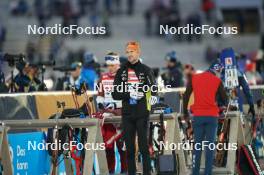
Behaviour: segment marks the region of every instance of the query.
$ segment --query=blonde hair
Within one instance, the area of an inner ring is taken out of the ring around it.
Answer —
[[[118,56],[120,55],[115,52],[111,51],[109,51],[109,53],[108,51],[106,55],[111,56]]]

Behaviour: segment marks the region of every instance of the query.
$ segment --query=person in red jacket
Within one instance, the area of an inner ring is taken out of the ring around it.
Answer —
[[[122,102],[117,100],[113,99],[111,94],[115,75],[120,66],[119,55],[113,52],[109,52],[105,58],[105,61],[107,66],[108,72],[102,74],[97,87],[99,88],[98,91],[97,102],[99,110],[103,112],[103,117],[121,116],[121,112]],[[120,139],[123,135],[120,126],[112,124],[104,124],[101,129],[103,138],[106,148],[106,152],[109,171],[110,175],[111,174],[115,173],[115,153],[114,146],[116,142],[116,144],[120,155],[121,165],[121,173],[125,173],[127,170],[127,166],[126,155],[124,149],[124,142]]]
[[[212,64],[210,68],[206,71],[202,73],[192,75],[191,81],[187,85],[183,100],[185,119],[188,121],[189,114],[187,109],[189,98],[193,91],[194,97],[194,102],[191,106],[191,111],[193,115],[193,124],[192,122],[194,137],[194,145],[193,162],[193,166],[192,175],[199,175],[200,168],[200,164],[202,149],[205,148],[205,175],[211,175],[214,155],[214,150],[210,149],[208,145],[213,144],[215,142],[218,123],[219,109],[216,100],[218,94],[226,104],[227,100],[227,96],[220,78],[221,71],[223,70],[223,65],[218,62],[213,64]]]

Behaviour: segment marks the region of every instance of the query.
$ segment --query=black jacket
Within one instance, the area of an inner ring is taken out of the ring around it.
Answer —
[[[118,71],[115,77],[113,90],[112,95],[113,99],[118,100],[122,100],[122,115],[125,116],[141,116],[148,115],[150,110],[147,98],[146,99],[147,94],[148,93],[144,92],[145,95],[142,99],[138,100],[136,105],[130,105],[129,103],[130,95],[128,91],[128,89],[126,89],[127,85],[128,77],[128,68],[130,68],[134,70],[142,86],[148,87],[154,91],[148,91],[149,95],[156,95],[157,91],[157,88],[154,75],[152,69],[147,66],[138,61],[138,62],[133,65],[128,62],[121,66],[121,67]],[[123,91],[119,91],[117,90],[121,88],[122,85]],[[143,89],[139,89],[139,91],[142,90]]]

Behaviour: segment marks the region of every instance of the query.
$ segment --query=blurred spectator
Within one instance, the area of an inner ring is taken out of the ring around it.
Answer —
[[[240,33],[244,33],[245,31],[245,15],[244,10],[240,10],[238,14],[237,12],[237,20],[239,24],[239,31]]]
[[[40,79],[38,78],[39,74],[39,69],[37,65],[33,64],[29,64],[26,69],[26,74],[29,78],[30,79],[29,92],[36,91],[41,91],[42,89],[41,85],[42,83]]]
[[[98,63],[97,64],[96,59],[94,55],[94,54],[87,52],[84,55],[83,66],[80,77],[80,83],[81,83],[85,82],[89,90],[94,90],[95,85],[97,84],[97,79],[98,81],[100,70],[99,72],[100,67]]]
[[[80,77],[82,65],[83,64],[79,62],[75,62],[71,64],[71,68],[73,68],[76,70],[72,71],[71,72],[70,81],[70,85],[71,83],[72,85],[78,83]]]
[[[200,27],[201,25],[201,18],[198,12],[195,12],[191,14],[187,17],[187,19],[186,23],[190,25],[193,24],[193,27]],[[189,33],[191,34],[187,35],[187,39],[190,43],[193,39],[198,39],[196,40],[201,41],[201,36],[203,35],[199,34],[193,34]]]
[[[170,27],[179,27],[181,24],[181,19],[180,14],[178,10],[175,6],[169,6],[169,8],[167,8],[162,19],[162,23],[169,26]],[[181,33],[180,35],[174,35],[178,37],[177,39],[181,41],[182,37]]]
[[[39,74],[39,66],[35,64],[29,64],[23,61],[24,62],[20,62],[16,67],[19,71],[19,73],[14,77],[15,89],[16,92],[25,92],[42,91],[46,91],[47,89],[47,88],[44,82],[42,84],[42,81],[38,78]],[[11,91],[12,93],[12,90]]]
[[[145,22],[145,32],[147,36],[148,34],[148,36],[152,34],[152,26],[153,28],[152,23],[153,25],[152,18],[152,11],[151,9],[147,9],[144,14]]]
[[[0,21],[0,51],[4,50],[3,49],[3,46],[6,39],[6,29]]]
[[[105,10],[110,14],[112,14],[112,0],[104,0]]]
[[[63,0],[50,0],[51,2],[49,3],[53,5],[51,5],[52,9],[51,8],[52,15],[59,16],[63,15],[62,14]]]
[[[36,50],[36,46],[34,45],[36,45],[33,41],[29,40],[27,43],[26,48],[26,52],[27,58],[30,63],[34,62],[35,58]]]
[[[99,20],[98,5],[97,0],[94,0],[94,2],[90,4],[88,17],[91,27],[95,27],[99,26]]]
[[[54,58],[57,58],[57,54],[58,56],[60,50],[64,47],[64,41],[62,37],[52,37],[49,51],[49,60],[54,60]]]
[[[24,64],[22,65],[20,65],[18,69],[19,71],[19,73],[15,75],[14,80],[13,79],[14,83],[14,85],[12,81],[13,80],[11,80],[9,85],[11,93],[12,92],[29,92],[30,81],[31,81],[29,77],[25,74],[28,72],[28,67]]]
[[[97,10],[94,10],[90,13],[92,14],[89,14],[90,25],[93,27],[95,27],[99,26],[99,16],[96,11]]]
[[[215,10],[215,14],[214,15],[215,19],[214,20],[215,28],[222,27],[223,27],[224,23],[224,19],[223,14],[221,10]],[[222,35],[217,33],[217,31],[214,35],[215,38],[219,38],[223,36]]]
[[[176,53],[175,51],[171,51],[173,52],[169,52],[166,56],[165,59],[167,63],[167,72],[161,75],[165,85],[170,85],[172,87],[182,87],[183,85],[182,65],[181,63],[177,61]]]
[[[161,0],[154,0],[150,7],[146,10],[144,14],[145,20],[146,27],[145,25],[146,33],[147,35],[151,35],[153,31],[152,30],[153,27],[157,27],[155,26],[153,26],[153,21],[156,20],[152,18],[158,17],[156,18],[159,19],[162,13],[165,8],[164,5]],[[159,27],[160,22],[158,20],[158,22],[157,26]]]
[[[68,72],[65,72],[65,76],[61,78],[58,79],[58,82],[56,86],[56,90],[70,90],[72,86],[76,85],[78,86],[80,82],[80,78],[82,66],[82,63],[80,62],[73,62],[71,65],[72,71],[70,71],[70,75],[68,75]]]
[[[109,15],[106,11],[104,14],[103,12],[102,19],[102,27],[103,25],[106,29],[106,33],[103,35],[107,37],[111,36],[111,27],[109,19]],[[98,36],[100,36],[99,34]]]
[[[127,0],[127,14],[129,15],[133,15],[134,14],[134,10],[135,0]]]
[[[152,28],[156,29],[155,32],[158,35],[160,35],[159,30],[159,26],[162,25],[167,25],[170,27],[174,26],[176,27],[180,25],[181,21],[181,20],[178,8],[178,4],[176,0],[154,0],[150,7],[150,8],[147,9],[144,14],[146,25],[146,33],[147,35],[151,35],[153,31]],[[153,25],[156,20],[157,22],[157,24],[155,26]]]
[[[122,13],[122,3],[121,5],[122,0],[113,0],[113,4],[115,7],[114,11],[116,15],[117,14],[118,15]]]
[[[71,10],[71,19],[70,24],[73,25],[78,25],[79,23],[79,19],[81,11],[80,8],[79,4],[79,0],[70,0],[69,2]],[[75,33],[74,32],[73,37],[76,37],[77,35],[77,33]]]
[[[64,0],[64,1],[62,5],[62,16],[63,20],[62,25],[65,26],[74,25],[78,25],[81,12],[81,10],[80,5],[78,0]],[[72,36],[75,37],[77,36],[77,32],[74,32]]]
[[[205,58],[207,62],[207,63],[211,64],[218,56],[218,51],[214,49],[210,46],[207,46],[206,50],[205,51]]]
[[[12,1],[10,4],[10,8],[12,16],[13,15],[23,15],[27,14],[28,10],[29,9],[28,4],[26,0],[15,0],[17,1]]]
[[[87,12],[87,6],[91,4],[91,3],[95,3],[93,2],[97,0],[79,0],[80,6],[80,13],[81,15],[85,15]]]
[[[241,72],[245,72],[246,71],[245,68],[246,68],[247,56],[244,54],[239,55],[241,56],[236,56],[238,68]]]
[[[46,12],[44,2],[43,0],[35,0],[34,4],[35,10],[36,15],[38,20],[39,26],[45,27],[46,25]]]
[[[206,18],[207,21],[211,21],[212,16],[212,12],[215,6],[213,1],[211,0],[202,0],[202,10],[204,11]]]
[[[262,84],[263,82],[263,80],[261,76],[256,70],[256,62],[253,62],[249,60],[247,60],[246,69],[245,75],[246,75],[248,82],[249,85],[253,85]]]
[[[69,26],[71,24],[71,20],[73,15],[73,10],[72,12],[71,4],[70,0],[65,0],[63,4],[62,10],[63,24],[61,25],[65,26]]]

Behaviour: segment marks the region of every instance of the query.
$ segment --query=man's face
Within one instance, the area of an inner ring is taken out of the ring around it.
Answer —
[[[117,64],[109,64],[111,65],[107,65],[108,72],[112,73],[110,74],[115,74],[119,68],[119,65]]]
[[[115,74],[119,68],[119,65],[117,64],[111,64],[107,65],[107,68],[108,72],[112,73],[110,74]]]
[[[184,74],[185,76],[191,74],[191,70],[189,69],[184,69]]]
[[[36,75],[37,77],[38,73],[39,69],[35,67],[32,69],[32,72],[35,77]]]
[[[80,76],[81,68],[79,67],[77,67],[75,71],[71,71],[71,76],[75,79],[76,79]]]
[[[166,64],[168,68],[174,67],[175,65],[175,63],[171,61],[167,61]]]
[[[220,78],[221,78],[221,74],[223,70],[222,68],[220,71],[214,71],[217,77]]]
[[[32,77],[36,77],[38,74],[38,68],[36,67],[27,66],[25,70],[26,74]]]
[[[29,67],[31,66],[26,65],[23,70],[23,71],[25,74],[29,74],[31,68]]]
[[[185,70],[183,71],[185,76],[192,74],[193,74],[194,70],[189,66],[187,66],[183,69]]]
[[[138,60],[140,55],[139,51],[135,50],[136,49],[127,48],[126,50],[126,54],[128,58],[128,61],[132,64],[136,63]]]

